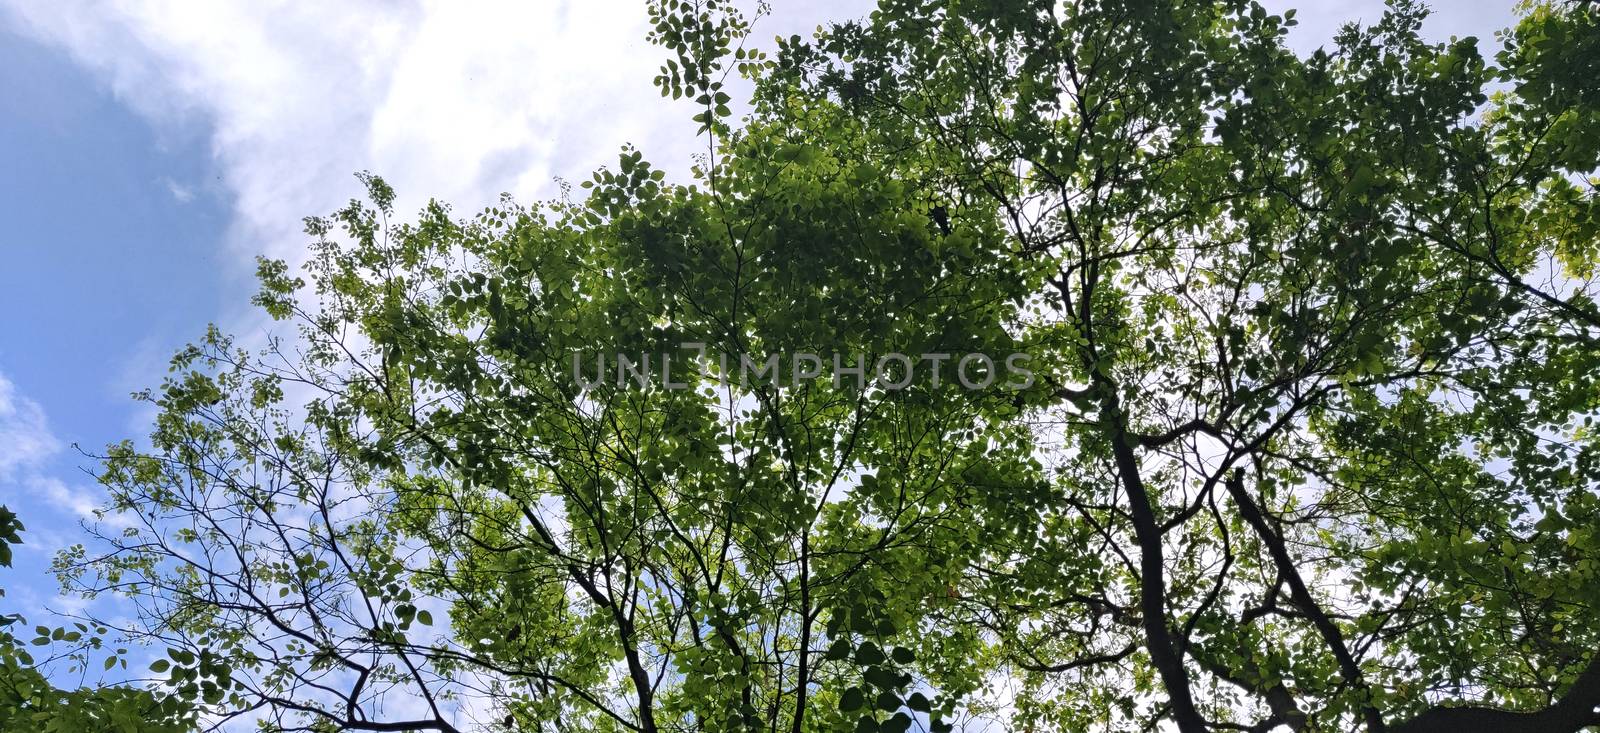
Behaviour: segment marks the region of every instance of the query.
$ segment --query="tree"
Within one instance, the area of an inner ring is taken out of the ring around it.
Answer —
[[[295,332],[246,349],[216,330],[177,357],[162,389],[141,395],[160,409],[150,450],[113,446],[102,478],[133,527],[66,554],[61,567],[87,591],[126,593],[142,610],[129,635],[170,645],[170,684],[220,717],[259,713],[277,730],[948,730],[967,717],[995,717],[1024,730],[1437,730],[1574,731],[1600,723],[1600,499],[1593,415],[1600,406],[1597,169],[1595,3],[1533,4],[1490,65],[1473,39],[1425,44],[1420,5],[1397,1],[1375,26],[1344,28],[1328,50],[1297,57],[1282,42],[1292,21],[1245,2],[946,3],[887,0],[869,20],[781,41],[775,57],[748,48],[746,18],[716,2],[653,5],[654,39],[672,55],[657,81],[664,95],[691,100],[708,146],[690,185],[671,184],[631,148],[572,195],[530,209],[507,200],[468,220],[431,203],[413,223],[395,223],[393,190],[367,175],[368,200],[309,222],[308,282],[282,262],[262,261],[260,306]],[[735,124],[725,83],[737,71],[756,84],[750,112]],[[1011,354],[1025,354],[1033,378],[1006,380]]]
[[[175,698],[125,686],[105,686],[64,690],[55,687],[11,629],[26,627],[26,619],[16,614],[0,614],[0,731],[7,733],[186,733],[195,729],[188,709]],[[79,646],[64,656],[82,666],[88,662],[85,650],[101,648],[104,629],[98,629],[91,636],[89,627],[80,623],[70,628],[38,626],[30,646],[41,647],[57,641]],[[16,515],[4,506],[0,506],[0,567],[11,567],[12,545],[21,544],[23,526]],[[121,661],[120,655],[107,656],[104,666],[108,671]]]
[[[1596,721],[1600,676],[1594,633],[1595,373],[1600,322],[1595,309],[1594,125],[1595,4],[1533,5],[1490,69],[1471,38],[1433,46],[1420,40],[1421,5],[1398,1],[1375,27],[1343,29],[1331,49],[1299,59],[1280,40],[1293,14],[1276,18],[1250,3],[1101,2],[997,5],[897,2],[790,54],[788,95],[826,95],[882,130],[885,147],[920,143],[939,164],[959,218],[1003,217],[1017,258],[1050,261],[1052,312],[1031,329],[1059,340],[1067,377],[1045,414],[1065,416],[1060,545],[983,569],[1010,581],[970,607],[973,623],[988,619],[1035,691],[1024,715],[1072,727],[1120,716],[1128,725],[1162,716],[1189,732],[1226,724],[1320,730],[1360,723],[1366,730],[1574,730]],[[1474,120],[1492,83],[1509,86]]]

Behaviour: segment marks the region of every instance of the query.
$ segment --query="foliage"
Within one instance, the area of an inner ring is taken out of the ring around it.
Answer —
[[[1398,0],[1376,25],[1345,27],[1327,49],[1297,57],[1282,40],[1293,20],[1244,1],[882,2],[871,19],[781,41],[772,56],[746,47],[750,22],[717,0],[653,5],[653,39],[673,55],[656,80],[664,95],[691,100],[708,144],[690,185],[671,183],[632,149],[561,199],[529,208],[507,200],[468,220],[433,202],[412,223],[396,222],[393,190],[367,175],[368,200],[306,222],[313,244],[303,278],[282,262],[262,261],[260,306],[292,331],[247,347],[216,331],[175,358],[171,379],[143,397],[160,409],[150,450],[113,446],[102,477],[132,527],[62,556],[61,570],[88,591],[119,590],[139,601],[142,635],[173,647],[153,671],[218,716],[261,713],[272,730],[940,730],[993,718],[1016,730],[1181,730],[1575,730],[1600,723],[1600,464],[1593,416],[1600,405],[1600,209],[1594,2],[1531,5],[1490,62],[1473,39],[1424,43],[1419,4]],[[1028,353],[1041,377],[1029,386],[973,390],[922,372],[903,390],[859,380],[740,380],[719,356],[841,354],[847,367],[892,354]],[[587,384],[575,367],[614,354],[653,356],[657,378]],[[739,72],[756,85],[748,115],[734,121],[726,81]]]
[[[0,733],[184,733],[193,730],[192,720],[178,699],[124,686],[105,686],[67,690],[57,689],[35,664],[35,660],[10,629],[26,627],[26,620],[17,614],[0,615]],[[100,636],[85,636],[90,628],[78,623],[72,629],[38,626],[29,646],[42,647],[54,642],[83,645],[79,648],[100,648]],[[12,545],[21,544],[22,524],[14,513],[0,505],[0,567],[11,566]],[[119,657],[111,655],[103,664],[107,671],[121,661]],[[81,664],[87,659],[80,653],[73,657]],[[104,635],[109,631],[100,627],[95,634]]]

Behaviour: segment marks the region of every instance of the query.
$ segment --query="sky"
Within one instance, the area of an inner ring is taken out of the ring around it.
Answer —
[[[646,42],[647,20],[642,0],[543,2],[356,0],[338,3],[142,0],[0,0],[0,502],[19,513],[28,529],[14,569],[0,572],[6,612],[19,610],[42,622],[44,610],[80,611],[83,600],[58,597],[47,567],[53,552],[78,540],[78,528],[101,499],[87,452],[147,433],[151,412],[128,398],[131,391],[160,384],[169,355],[213,323],[242,336],[258,335],[269,326],[248,304],[256,255],[298,260],[306,251],[301,218],[330,212],[361,192],[353,173],[370,169],[396,187],[402,213],[437,197],[464,214],[492,203],[505,191],[526,202],[554,196],[557,177],[580,181],[628,142],[681,181],[699,147],[687,104],[662,99],[650,82],[666,55]],[[1298,7],[1300,24],[1289,40],[1301,52],[1320,46],[1344,21],[1377,19],[1383,5],[1373,0],[1271,1],[1270,10]],[[1492,44],[1493,31],[1511,24],[1510,0],[1439,0],[1424,32],[1438,40],[1473,34]],[[772,0],[775,13],[757,24],[755,39],[808,33],[820,22],[866,16],[869,0]]]

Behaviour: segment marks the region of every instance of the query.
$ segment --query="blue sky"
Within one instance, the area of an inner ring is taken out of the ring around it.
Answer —
[[[92,465],[71,444],[95,451],[106,443],[133,435],[140,411],[127,393],[159,376],[157,355],[181,345],[221,309],[225,287],[238,284],[219,265],[216,245],[229,221],[230,197],[216,180],[203,125],[168,125],[157,128],[118,101],[93,76],[59,52],[0,25],[0,87],[7,94],[0,120],[0,252],[5,255],[0,275],[0,357],[0,500],[21,514],[28,528],[15,570],[0,579],[12,602],[35,608],[54,594],[54,583],[43,574],[52,551],[74,540],[75,523],[97,500],[98,492],[82,468]]]
[[[11,315],[0,343],[0,361],[7,375],[35,399],[50,403],[52,414],[66,425],[93,425],[126,403],[125,384],[107,384],[106,368],[125,363],[145,344],[167,346],[217,311],[224,281],[216,277],[219,254],[216,247],[229,218],[229,196],[217,185],[203,127],[168,127],[158,130],[111,97],[92,77],[53,50],[0,29],[0,88],[8,89],[7,113],[0,117],[0,161],[7,174],[0,180],[0,210],[7,224],[2,240],[10,261],[0,275],[0,310]]]
[[[258,334],[269,326],[249,310],[251,260],[258,253],[295,260],[304,255],[300,218],[329,211],[359,192],[351,173],[368,168],[391,180],[409,211],[434,195],[465,212],[490,203],[503,190],[526,200],[553,195],[555,175],[579,180],[630,141],[661,169],[682,173],[698,147],[686,109],[661,100],[649,83],[662,56],[646,44],[643,3],[630,1],[528,4],[360,1],[283,6],[242,2],[191,3],[133,0],[108,5],[79,0],[0,0],[0,324],[0,501],[19,512],[30,530],[15,569],[0,575],[6,610],[72,609],[45,572],[51,552],[77,539],[76,523],[100,496],[74,443],[92,451],[111,441],[142,435],[149,414],[127,398],[130,391],[160,382],[167,355],[215,321],[233,333]],[[1486,41],[1511,21],[1510,0],[1445,2],[1427,30],[1437,38],[1474,33]],[[777,15],[758,25],[757,38],[806,32],[824,19],[863,16],[866,1],[778,2]],[[1344,20],[1377,17],[1380,2],[1299,2],[1301,26],[1291,39],[1299,49],[1314,47]]]

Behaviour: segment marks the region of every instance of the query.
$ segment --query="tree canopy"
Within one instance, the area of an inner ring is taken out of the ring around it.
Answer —
[[[27,628],[27,620],[19,614],[0,614],[0,733],[188,733],[195,729],[192,710],[181,698],[122,685],[92,686],[61,690],[46,673],[52,670],[48,662],[64,660],[80,669],[89,663],[88,651],[106,648],[108,629],[75,622],[71,627],[33,627],[34,635],[26,641],[15,632]],[[23,523],[6,507],[0,504],[0,567],[11,567],[14,545],[22,544]],[[27,649],[45,647],[55,643],[69,646],[65,651],[50,650],[56,658],[41,664]],[[106,672],[120,664],[125,670],[127,649],[121,648],[102,658]]]
[[[125,522],[57,560],[73,588],[126,595],[140,613],[119,631],[167,650],[151,669],[213,720],[256,716],[269,730],[760,731],[1054,730],[1553,731],[1600,726],[1600,301],[1600,3],[1532,2],[1499,40],[1424,41],[1420,4],[1397,0],[1376,24],[1346,27],[1320,51],[1296,55],[1284,43],[1292,19],[1251,2],[882,0],[873,16],[755,50],[751,20],[719,0],[664,0],[651,6],[662,94],[687,100],[707,145],[688,182],[672,182],[634,149],[552,202],[499,204],[466,218],[439,202],[406,219],[382,179],[363,174],[368,199],[306,222],[312,245],[303,269],[263,259],[257,303],[280,325],[268,339],[246,342],[214,330],[175,357],[169,380],[139,397],[159,408],[150,443],[111,446],[101,476]],[[1032,378],[1007,382],[1001,364],[1020,353]],[[656,360],[650,374],[615,363],[622,354]],[[751,374],[739,360],[771,356],[778,368]],[[889,380],[866,365],[909,367]],[[754,89],[736,117],[732,93]]]

